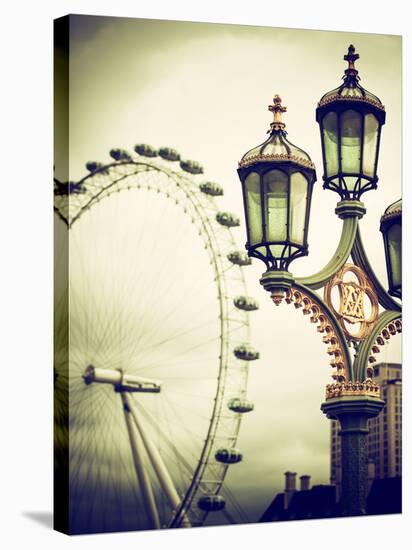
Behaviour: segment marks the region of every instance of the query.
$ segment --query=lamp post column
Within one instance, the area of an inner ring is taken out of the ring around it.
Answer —
[[[367,443],[368,427],[367,423],[368,419],[378,415],[384,405],[384,401],[377,397],[367,396],[368,389],[359,390],[354,384],[350,392],[355,394],[329,398],[321,405],[321,409],[328,418],[338,420],[340,424],[342,483],[342,494],[340,502],[340,511],[342,516],[354,516],[366,514],[366,504],[368,493],[368,452]]]

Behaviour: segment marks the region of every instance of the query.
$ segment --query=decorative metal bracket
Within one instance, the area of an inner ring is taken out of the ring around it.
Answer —
[[[323,342],[328,345],[327,353],[332,357],[330,364],[335,370],[332,375],[332,378],[339,383],[353,380],[353,370],[351,358],[348,346],[342,329],[334,314],[317,293],[306,287],[300,284],[295,282],[291,288],[286,294],[286,303],[294,305],[297,309],[302,308],[303,315],[310,315],[310,322],[318,324],[317,331],[323,334]]]
[[[358,227],[351,253],[354,263],[365,271],[368,275],[373,284],[373,285],[377,292],[379,302],[384,309],[400,312],[401,310],[401,305],[388,294],[376,276],[370,264],[363,245],[359,227]]]
[[[352,250],[358,230],[358,221],[365,214],[366,209],[363,203],[359,201],[342,201],[337,204],[335,211],[339,218],[343,219],[343,223],[340,241],[335,252],[330,260],[325,267],[315,274],[307,277],[297,278],[296,281],[312,289],[316,290],[325,286],[328,282],[346,262]]]
[[[363,380],[373,378],[373,368],[372,364],[376,361],[374,355],[379,353],[379,347],[383,345],[395,334],[402,332],[402,326],[401,313],[394,311],[385,311],[380,314],[374,327],[370,334],[361,344],[355,358],[354,365],[354,373],[357,380]]]

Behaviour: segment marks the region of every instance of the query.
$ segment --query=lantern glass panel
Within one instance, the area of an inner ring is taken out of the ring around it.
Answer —
[[[299,172],[294,172],[291,177],[291,187],[290,210],[290,223],[291,227],[290,232],[290,238],[291,242],[303,245],[304,243],[304,236],[306,217],[306,212],[308,189],[308,182],[304,175]]]
[[[362,117],[356,110],[348,109],[342,113],[340,120],[342,171],[348,173],[358,174],[360,170],[361,135],[362,131]],[[347,183],[349,189],[354,186]]]
[[[288,178],[287,174],[279,170],[275,169],[267,172],[263,177],[265,208],[266,232],[266,240],[278,242],[287,240],[288,201]]]
[[[359,179],[357,176],[345,176],[345,183],[348,190],[354,190],[355,186]]]
[[[283,244],[281,245],[270,245],[269,248],[271,253],[274,258],[286,257],[288,255],[284,245]]]
[[[392,277],[392,285],[396,287],[401,285],[402,269],[401,239],[401,224],[396,224],[391,226],[388,232],[388,248]]]
[[[338,173],[338,133],[337,114],[334,112],[328,112],[323,119],[323,137],[325,153],[326,172],[327,178]]]
[[[262,242],[263,238],[262,231],[262,217],[261,206],[260,183],[260,176],[255,172],[251,172],[247,177],[244,184],[245,188],[245,192],[248,224],[249,228],[249,237],[248,235],[249,244],[252,245]]]
[[[363,159],[363,173],[368,176],[373,177],[375,172],[375,164],[377,149],[378,136],[379,124],[377,118],[372,114],[370,113],[365,115],[364,130]]]

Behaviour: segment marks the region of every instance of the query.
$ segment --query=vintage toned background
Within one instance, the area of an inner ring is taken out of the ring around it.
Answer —
[[[204,164],[206,178],[225,185],[222,206],[243,216],[240,187],[236,172],[237,162],[246,151],[264,140],[271,118],[267,106],[278,93],[289,110],[284,117],[289,139],[309,153],[317,168],[318,181],[315,186],[309,233],[309,257],[295,262],[291,269],[296,275],[311,274],[324,265],[334,251],[340,235],[340,223],[333,211],[339,195],[322,190],[322,170],[319,131],[315,119],[316,103],[324,93],[339,85],[346,64],[342,58],[352,42],[360,56],[357,66],[363,86],[380,97],[387,110],[387,122],[383,129],[378,172],[380,180],[378,189],[363,196],[368,212],[362,223],[363,236],[373,266],[386,287],[386,275],[379,219],[387,205],[401,196],[401,39],[397,36],[161,21],[102,17],[72,16],[71,23],[70,94],[70,180],[76,180],[85,175],[84,163],[89,160],[109,161],[108,152],[114,146],[132,149],[135,143],[174,147],[186,158],[195,159]],[[276,309],[257,281],[264,267],[257,260],[246,270],[249,294],[259,299],[261,309],[251,316],[252,326],[251,343],[261,352],[261,359],[250,366],[249,394],[257,409],[244,417],[238,444],[244,454],[244,462],[231,468],[226,482],[253,522],[258,519],[275,494],[283,488],[283,473],[288,470],[311,475],[313,484],[329,482],[329,422],[319,410],[330,371],[325,347],[314,328],[300,313],[284,305]],[[202,260],[194,240],[191,257],[184,265],[185,278],[195,277]],[[383,361],[400,361],[400,340],[398,336],[378,358]],[[112,224],[120,222],[107,208],[107,232]],[[242,226],[236,233],[241,249],[245,240],[245,232]],[[121,215],[134,216],[131,205]],[[150,263],[150,252],[142,261]]]

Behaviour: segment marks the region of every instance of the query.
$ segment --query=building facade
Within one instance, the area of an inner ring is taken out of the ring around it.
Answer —
[[[378,416],[369,420],[368,425],[369,431],[368,435],[369,481],[370,487],[374,479],[382,479],[402,476],[402,370],[400,364],[392,363],[379,363],[374,366],[374,378],[381,387],[381,397],[386,403],[384,408]],[[339,499],[341,489],[341,448],[339,432],[339,422],[334,420],[331,424],[331,484],[336,485]]]

